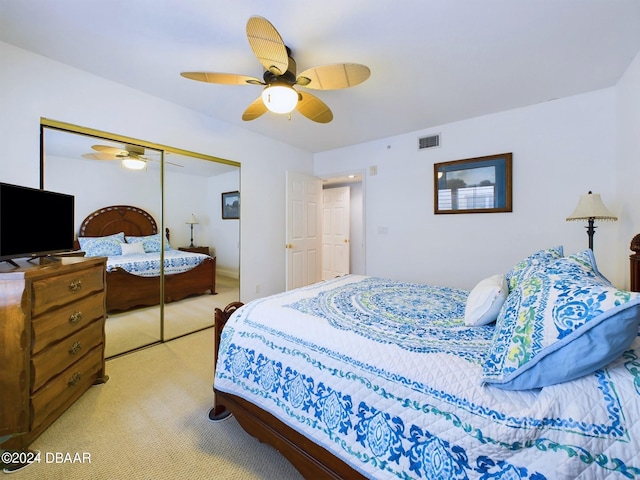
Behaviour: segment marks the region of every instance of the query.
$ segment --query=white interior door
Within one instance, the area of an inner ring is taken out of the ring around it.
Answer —
[[[321,221],[322,183],[320,179],[309,175],[292,172],[287,172],[286,217],[286,289],[289,290],[321,281]]]
[[[323,189],[322,258],[322,279],[324,280],[348,274],[350,270],[350,187],[338,187]]]

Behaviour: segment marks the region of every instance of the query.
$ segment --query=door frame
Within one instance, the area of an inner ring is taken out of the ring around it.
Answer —
[[[324,174],[318,176],[323,182],[323,188],[328,188],[336,186],[348,186],[354,184],[360,183],[362,188],[362,198],[361,221],[360,221],[357,236],[355,233],[355,229],[351,227],[350,238],[350,258],[354,258],[353,252],[355,248],[359,248],[362,261],[362,271],[357,273],[365,275],[367,271],[366,240],[366,193],[367,169],[354,169],[352,170]],[[348,175],[355,175],[357,180],[349,180]],[[353,208],[351,215],[353,221]],[[359,243],[361,246],[353,247]]]

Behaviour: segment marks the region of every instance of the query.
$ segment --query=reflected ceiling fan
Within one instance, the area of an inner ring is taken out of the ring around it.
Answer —
[[[295,62],[291,56],[291,51],[284,43],[279,33],[269,21],[259,16],[251,16],[247,22],[246,31],[249,43],[256,57],[265,69],[262,80],[246,75],[209,72],[181,72],[182,77],[199,81],[227,85],[264,85],[263,94],[250,104],[243,114],[242,119],[246,121],[254,120],[268,111],[287,114],[296,110],[309,119],[319,123],[329,123],[333,118],[333,113],[324,102],[312,94],[294,89],[295,86],[318,90],[330,90],[347,88],[360,84],[369,78],[370,70],[367,66],[353,63],[332,64],[310,68],[297,75]]]
[[[145,156],[145,148],[136,145],[126,144],[124,149],[116,147],[104,145],[94,145],[90,147],[99,153],[89,153],[81,155],[84,158],[94,160],[121,160],[123,166],[130,169],[139,170],[144,169],[147,161],[151,161],[160,162],[160,160]],[[182,165],[170,162],[165,162],[175,166],[182,167]]]

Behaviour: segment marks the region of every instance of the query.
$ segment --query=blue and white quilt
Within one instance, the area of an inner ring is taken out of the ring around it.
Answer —
[[[563,479],[640,478],[640,339],[619,358],[604,369],[576,380],[533,390],[511,391],[481,384],[483,363],[495,326],[467,327],[463,319],[468,290],[390,281],[378,278],[350,275],[253,301],[240,308],[224,327],[215,376],[215,388],[245,398],[318,443],[368,477],[379,479],[404,478],[439,479]]]
[[[146,277],[155,277],[160,275],[160,252],[145,253],[124,255],[108,256],[106,271],[111,271],[117,268],[121,268],[134,275]],[[207,255],[171,249],[164,252],[164,261],[165,275],[180,273],[190,270],[199,265],[205,259],[209,257]]]

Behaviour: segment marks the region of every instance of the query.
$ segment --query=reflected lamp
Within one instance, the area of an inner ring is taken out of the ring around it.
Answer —
[[[195,246],[193,242],[193,229],[195,224],[199,224],[194,214],[191,214],[190,219],[184,223],[191,225],[190,226],[191,234],[190,243],[190,247],[194,247]]]

